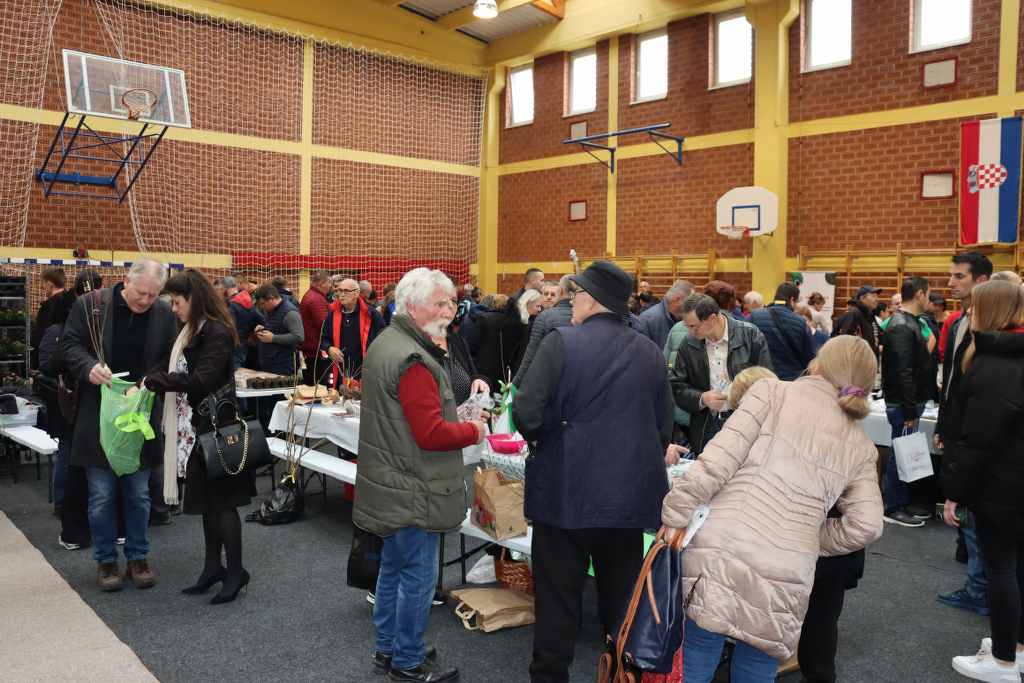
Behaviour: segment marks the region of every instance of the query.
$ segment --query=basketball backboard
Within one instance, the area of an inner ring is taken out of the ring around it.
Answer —
[[[156,102],[149,114],[139,119],[143,123],[191,128],[184,74],[182,70],[144,64],[72,51],[64,49],[63,54],[66,93],[69,113],[127,120],[129,112],[122,102],[125,92],[142,88],[155,94]]]
[[[729,226],[746,226],[751,237],[769,234],[778,227],[778,197],[771,191],[759,186],[735,188],[724,194],[717,202],[716,228],[723,228]]]

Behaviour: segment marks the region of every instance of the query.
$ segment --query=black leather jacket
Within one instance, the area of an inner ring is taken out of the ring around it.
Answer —
[[[935,374],[930,363],[930,355],[917,317],[901,310],[894,313],[886,328],[882,357],[882,384],[885,401],[889,404],[899,404],[903,412],[903,420],[908,421],[919,418],[917,406],[935,397],[936,387]]]
[[[671,376],[671,386],[676,405],[690,414],[690,440],[694,452],[699,455],[705,447],[704,431],[711,412],[700,403],[701,396],[711,389],[710,378],[710,368],[704,339],[699,339],[692,334],[687,334],[680,343]],[[735,320],[730,316],[725,316],[727,321],[728,353],[726,364],[730,380],[747,367],[758,366],[773,369],[770,353],[764,336],[758,328],[752,324]]]

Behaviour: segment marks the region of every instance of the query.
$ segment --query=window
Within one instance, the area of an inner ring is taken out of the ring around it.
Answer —
[[[713,87],[725,87],[749,82],[752,72],[752,26],[746,21],[744,12],[741,10],[726,12],[715,16],[714,27],[714,51],[713,60],[714,70]]]
[[[660,29],[637,36],[636,47],[635,102],[642,102],[666,97],[668,82],[668,42],[666,29]]]
[[[570,54],[570,67],[568,116],[594,111],[596,107],[596,95],[597,61],[595,48],[590,48]]]
[[[533,65],[529,64],[513,68],[510,75],[510,85],[511,103],[509,121],[509,126],[523,125],[533,123],[534,109]]]
[[[969,43],[971,38],[971,0],[915,0],[912,52],[924,51],[959,44]]]
[[[852,0],[805,0],[805,25],[806,37],[804,57],[804,72],[850,64],[851,58],[852,28]]]

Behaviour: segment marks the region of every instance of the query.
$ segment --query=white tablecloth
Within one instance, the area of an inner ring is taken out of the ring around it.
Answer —
[[[360,419],[356,417],[339,417],[335,414],[342,413],[340,405],[323,406],[317,403],[310,406],[294,406],[292,418],[296,425],[295,434],[297,438],[302,436],[304,431],[305,438],[315,441],[326,438],[333,443],[353,453],[358,454],[359,431]],[[286,401],[281,401],[276,404],[269,425],[271,433],[286,432],[291,428]],[[486,451],[486,440],[483,444],[471,446],[463,450],[464,462],[470,464],[478,462]]]
[[[891,446],[892,428],[885,415],[873,413],[863,419],[860,423],[874,444],[887,447]],[[937,454],[942,453],[934,447],[933,441],[936,425],[936,420],[920,419],[919,427],[927,436],[931,452]]]

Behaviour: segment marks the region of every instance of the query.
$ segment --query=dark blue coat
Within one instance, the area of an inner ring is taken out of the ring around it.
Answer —
[[[489,307],[482,304],[476,304],[471,306],[467,314],[458,327],[458,333],[468,342],[472,330],[476,322],[480,315],[491,310]]]
[[[787,304],[773,303],[765,307],[751,312],[749,322],[757,327],[765,337],[771,357],[774,371],[780,380],[789,381],[795,380],[815,357],[813,335],[806,319],[796,313]],[[782,327],[780,331],[772,315],[772,310],[776,314]],[[794,345],[798,353],[794,354]],[[791,343],[784,338],[784,333]]]
[[[251,299],[247,299],[250,306],[246,307],[242,302],[235,300],[244,293],[240,292],[227,299],[230,314],[235,326],[240,343],[234,350],[235,355],[248,351],[248,338],[255,326],[264,324],[264,316],[252,306]],[[246,297],[250,296],[245,292]]]
[[[297,362],[296,358],[297,344],[286,345],[273,343],[260,343],[259,347],[261,367],[265,372],[279,374],[287,376],[294,374]],[[289,332],[284,322],[285,316],[292,311],[299,311],[292,297],[282,300],[270,313],[265,316],[264,329],[276,335],[283,335]]]
[[[661,524],[662,501],[668,491],[664,454],[674,415],[663,354],[652,341],[623,324],[619,315],[592,315],[583,325],[557,328],[547,335],[513,402],[513,418],[525,437],[538,442],[535,451],[526,459],[525,514],[528,519],[566,529],[602,527],[623,528],[658,528]],[[556,361],[560,355],[562,363],[559,374]]]

